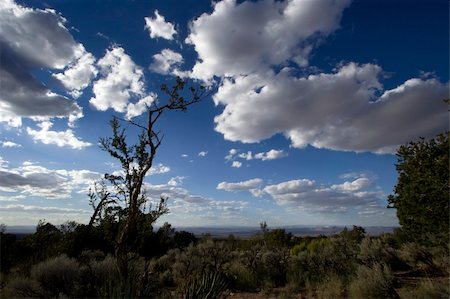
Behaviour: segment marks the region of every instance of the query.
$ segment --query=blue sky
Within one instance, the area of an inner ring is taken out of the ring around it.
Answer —
[[[87,193],[90,186],[104,174],[120,170],[117,163],[98,147],[98,138],[110,136],[108,122],[113,115],[139,122],[145,113],[145,104],[165,101],[158,86],[173,83],[175,76],[181,76],[193,84],[209,86],[214,93],[185,112],[166,113],[158,124],[165,137],[146,182],[147,193],[155,200],[162,194],[169,196],[170,214],[160,219],[179,226],[226,225],[256,225],[265,220],[270,226],[289,225],[398,225],[394,210],[386,210],[386,198],[392,191],[397,179],[395,150],[400,145],[421,137],[430,138],[448,129],[448,111],[442,100],[449,95],[449,56],[448,1],[359,1],[342,0],[178,1],[6,1],[0,3],[0,44],[1,48],[0,99],[0,222],[10,225],[35,225],[40,218],[56,224],[69,220],[87,222],[91,214]],[[127,126],[130,138],[138,134],[135,128]]]

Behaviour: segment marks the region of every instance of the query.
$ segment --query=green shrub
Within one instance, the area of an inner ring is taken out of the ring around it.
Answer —
[[[342,280],[337,276],[332,276],[320,284],[316,287],[316,292],[317,298],[321,299],[332,298],[345,298],[345,286]]]
[[[434,298],[450,298],[450,291],[449,287],[448,280],[440,281],[426,279],[421,281],[414,287],[409,287],[400,289],[399,292],[402,298],[425,298],[429,299]]]
[[[429,250],[425,246],[414,243],[406,243],[401,246],[399,253],[399,258],[410,266],[414,268],[419,267],[417,268],[422,268],[427,266],[432,265],[432,255]]]
[[[375,263],[381,263],[391,265],[398,263],[394,248],[393,250],[388,244],[383,243],[383,242],[380,238],[374,239],[369,237],[365,237],[361,242],[360,247],[360,251],[358,255],[359,260],[364,264],[370,266]]]
[[[230,287],[236,290],[254,292],[260,285],[259,281],[255,273],[250,269],[237,261],[231,264],[228,271],[227,275],[230,281]]]
[[[75,259],[69,258],[65,255],[61,255],[39,263],[31,268],[31,278],[39,283],[40,287],[44,290],[45,297],[60,297],[61,295],[66,296],[77,296],[77,287],[79,287],[80,268]]]
[[[392,273],[388,266],[383,264],[376,263],[370,268],[364,265],[359,266],[356,273],[356,278],[351,283],[349,287],[349,298],[399,298],[394,288],[394,282]]]
[[[186,281],[186,283],[181,286],[181,290],[180,292],[181,298],[190,299],[219,298],[225,290],[227,286],[227,283],[224,277],[218,272],[205,272],[190,279]]]

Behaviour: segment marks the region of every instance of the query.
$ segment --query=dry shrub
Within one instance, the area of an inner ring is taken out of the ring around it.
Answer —
[[[332,298],[345,298],[345,287],[343,282],[338,276],[334,276],[327,279],[327,280],[320,284],[316,287],[316,292],[317,298],[321,299]]]
[[[364,265],[358,266],[356,273],[356,278],[350,283],[349,290],[349,298],[399,298],[394,288],[394,282],[392,273],[388,266],[383,264],[375,263],[371,268]]]
[[[414,287],[403,288],[399,290],[399,292],[402,298],[412,298],[410,299],[419,298],[425,298],[429,299],[436,298],[450,298],[450,291],[448,281],[446,278],[445,281],[438,280],[425,279],[421,281]]]
[[[65,255],[61,255],[42,262],[32,267],[31,272],[31,278],[39,283],[40,287],[44,290],[45,297],[53,297],[68,296],[70,297],[77,296],[76,291],[79,286],[80,267],[75,259],[69,258]]]

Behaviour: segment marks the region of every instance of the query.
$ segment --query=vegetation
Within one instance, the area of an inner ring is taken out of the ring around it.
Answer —
[[[167,199],[163,198],[153,207],[143,189],[145,175],[151,168],[162,137],[155,129],[156,122],[165,111],[172,110],[186,111],[186,107],[198,101],[202,94],[190,87],[192,99],[187,101],[181,95],[186,84],[179,78],[172,90],[163,85],[161,89],[169,95],[166,105],[148,107],[146,125],[130,122],[141,130],[137,143],[130,145],[118,119],[111,120],[113,136],[99,140],[102,148],[121,163],[121,174],[107,174],[89,194],[94,212],[88,225],[68,222],[58,227],[44,221],[39,222],[35,233],[20,239],[1,228],[1,268],[0,293],[2,298],[222,298],[236,292],[245,292],[263,297],[304,298],[448,298],[450,294],[448,282],[449,273],[448,214],[449,203],[448,166],[448,134],[439,136],[434,140],[413,142],[399,149],[399,179],[394,195],[389,197],[390,206],[397,209],[401,229],[392,234],[385,234],[377,237],[367,236],[363,228],[356,226],[329,237],[299,237],[280,229],[270,229],[265,222],[261,223],[261,232],[249,239],[228,238],[219,240],[204,236],[200,239],[188,232],[174,230],[168,222],[155,231],[154,222],[167,211]]]
[[[395,193],[388,198],[391,207],[396,208],[399,221],[402,227],[403,233],[408,240],[425,244],[435,243],[448,244],[449,240],[449,186],[449,132],[438,136],[431,140],[427,141],[423,139],[400,147],[397,154],[398,158],[397,170],[399,174],[398,182],[395,188]]]

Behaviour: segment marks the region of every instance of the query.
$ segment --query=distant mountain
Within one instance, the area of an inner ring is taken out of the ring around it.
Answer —
[[[201,236],[207,234],[211,235],[212,237],[225,238],[231,234],[235,236],[235,237],[246,238],[253,236],[260,232],[260,227],[231,226],[210,226],[208,227],[177,227],[176,229],[190,232],[197,236]],[[296,225],[292,226],[272,227],[276,229],[277,228],[284,229],[296,236],[317,236],[322,235],[329,236],[340,233],[346,226],[316,226]],[[370,226],[368,227],[363,227],[368,235],[375,236],[385,233],[392,233],[396,227]],[[353,228],[349,226],[348,229]]]
[[[260,227],[240,226],[207,226],[203,227],[174,227],[178,231],[182,230],[190,232],[199,237],[206,234],[210,235],[217,238],[225,238],[231,234],[240,238],[248,238],[260,233]],[[296,236],[316,236],[323,235],[328,236],[336,234],[342,231],[346,226],[318,226],[296,225],[292,226],[270,227],[271,228],[279,228],[284,229]],[[6,226],[6,233],[19,234],[33,234],[36,230],[36,226]],[[385,233],[392,233],[396,227],[370,226],[364,228],[368,235],[375,236]],[[351,229],[350,225],[347,229]],[[156,226],[155,230],[159,228]]]

